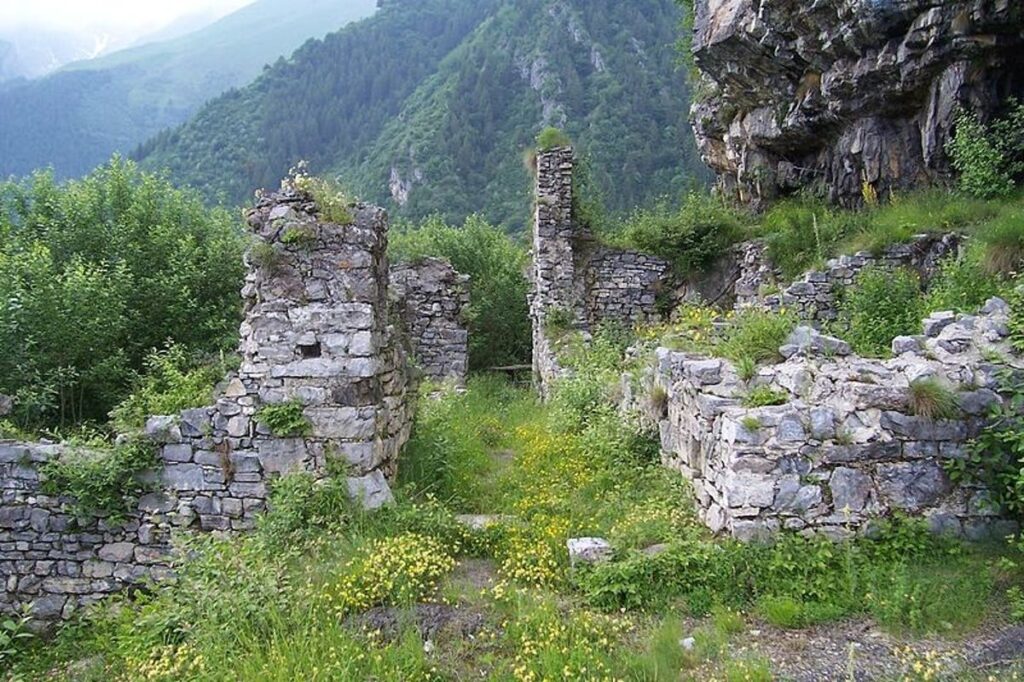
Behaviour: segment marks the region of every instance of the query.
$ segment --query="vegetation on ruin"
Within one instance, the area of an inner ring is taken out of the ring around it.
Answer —
[[[100,516],[112,524],[122,521],[134,510],[139,495],[151,488],[151,482],[143,475],[157,466],[157,459],[154,444],[137,437],[112,446],[99,438],[94,437],[67,443],[62,455],[43,464],[39,470],[43,478],[42,491],[47,494],[69,498],[74,513],[79,517]]]
[[[295,399],[284,402],[264,405],[256,411],[256,418],[259,423],[267,427],[273,435],[283,438],[308,436],[312,431],[312,425],[304,413],[305,406],[300,400]]]
[[[772,679],[772,662],[755,654],[733,654],[752,629],[805,627],[858,615],[900,636],[913,647],[899,659],[902,679],[919,679],[914,670],[932,655],[914,637],[967,632],[988,619],[1017,617],[1024,578],[1020,548],[967,547],[929,533],[918,522],[896,519],[883,523],[873,537],[840,543],[785,534],[768,546],[712,538],[695,517],[682,479],[659,466],[656,444],[625,423],[607,400],[593,401],[580,396],[607,395],[626,362],[621,341],[609,332],[575,353],[579,373],[558,385],[549,411],[527,392],[496,379],[473,378],[467,390],[424,400],[394,506],[369,515],[352,507],[342,478],[316,482],[306,473],[283,478],[275,485],[271,508],[252,535],[229,539],[198,535],[181,539],[190,559],[180,564],[174,584],[108,600],[63,627],[52,642],[23,641],[12,662],[11,679],[65,678],[130,680],[303,679],[677,680]],[[564,547],[568,537],[607,536],[616,550],[611,562],[570,569]],[[456,521],[455,513],[494,513],[493,524],[474,531]],[[418,631],[427,608],[447,618]]]

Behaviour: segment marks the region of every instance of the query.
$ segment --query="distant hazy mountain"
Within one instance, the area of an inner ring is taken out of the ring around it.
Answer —
[[[265,65],[291,53],[310,38],[319,37],[374,12],[377,0],[260,0],[198,30],[172,39],[143,45],[72,64],[47,77],[0,88],[0,175],[25,174],[40,167],[53,166],[59,176],[77,176],[103,162],[115,151],[127,152],[162,129],[185,122],[205,101],[255,78]]]
[[[56,70],[69,62],[91,58],[99,54],[105,49],[124,45],[124,38],[106,33],[74,33],[32,28],[0,30],[0,81],[22,78],[29,79],[40,77]]]
[[[374,17],[304,46],[289,59],[267,69],[253,84],[210,101],[190,122],[147,143],[136,154],[148,168],[167,168],[176,180],[200,187],[212,200],[245,201],[256,187],[271,187],[301,158],[316,172],[340,174],[354,193],[413,218],[437,212],[455,220],[477,210],[512,229],[525,224],[530,205],[529,176],[522,155],[545,125],[563,126],[591,158],[594,178],[612,210],[624,210],[682,190],[689,182],[706,177],[687,119],[689,92],[676,49],[682,10],[674,0],[388,0]]]

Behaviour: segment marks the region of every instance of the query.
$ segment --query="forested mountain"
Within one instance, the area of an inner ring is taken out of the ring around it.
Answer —
[[[320,37],[356,19],[367,17],[375,11],[375,0],[260,0],[205,27],[171,40],[147,44],[67,66],[48,77],[0,88],[0,175],[25,174],[39,167],[53,166],[58,176],[79,176],[107,160],[114,151],[128,152],[163,129],[184,123],[205,102],[232,87],[252,81],[266,64],[290,53],[312,37]]]
[[[314,172],[338,174],[354,192],[412,218],[438,212],[452,221],[481,210],[494,222],[521,227],[529,209],[529,175],[522,156],[544,126],[564,127],[590,158],[597,186],[604,191],[611,210],[622,210],[678,190],[693,178],[704,178],[687,121],[687,85],[674,48],[682,15],[674,0],[391,0],[373,17],[309,44],[264,72],[254,83],[209,102],[192,121],[143,145],[136,154],[146,168],[168,168],[175,179],[201,188],[209,197],[229,202],[243,202],[255,188],[271,186],[297,161],[306,160]]]

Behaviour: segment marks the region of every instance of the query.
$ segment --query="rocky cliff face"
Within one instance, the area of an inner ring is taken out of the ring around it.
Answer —
[[[1024,3],[1015,0],[696,0],[693,51],[704,82],[692,112],[699,147],[706,161],[718,175],[721,188],[752,204],[814,184],[826,187],[832,200],[851,205],[860,202],[864,182],[870,183],[879,194],[948,179],[950,169],[943,147],[951,135],[956,111],[962,106],[989,117],[1009,95],[1024,93]]]

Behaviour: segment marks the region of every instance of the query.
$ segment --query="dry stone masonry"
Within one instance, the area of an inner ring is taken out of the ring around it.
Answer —
[[[809,327],[799,327],[780,351],[788,360],[762,369],[752,380],[742,381],[729,361],[658,349],[656,362],[639,381],[629,375],[623,378],[624,410],[658,426],[665,464],[692,481],[700,516],[713,531],[727,532],[742,540],[762,539],[781,529],[821,533],[838,538],[870,528],[870,519],[898,512],[926,517],[933,529],[975,539],[1004,536],[1018,529],[1015,523],[998,518],[982,488],[952,486],[943,463],[965,455],[965,443],[982,429],[987,408],[999,399],[998,374],[1002,366],[1024,368],[1007,343],[1008,306],[1001,299],[992,299],[978,316],[936,313],[924,322],[922,335],[894,339],[892,360],[871,360],[853,356],[847,343],[822,335]],[[936,379],[956,392],[962,414],[955,419],[935,420],[912,414],[910,384],[921,379]],[[757,385],[779,392],[783,405],[747,408],[743,401]],[[666,398],[654,405],[646,398],[654,389]]]
[[[603,323],[617,323],[627,328],[659,318],[658,296],[671,290],[671,267],[665,260],[644,254],[614,249],[598,244],[587,227],[577,223],[573,211],[573,150],[567,146],[538,153],[537,159],[536,207],[532,247],[532,290],[530,296],[530,307],[533,330],[533,361],[535,381],[545,396],[550,383],[561,374],[551,327],[556,319],[560,325],[590,332]]]
[[[281,192],[261,197],[247,219],[256,239],[247,257],[250,267],[242,293],[246,311],[240,331],[241,369],[222,383],[215,405],[148,419],[144,434],[157,445],[162,466],[153,475],[156,485],[124,523],[114,524],[101,519],[75,519],[68,500],[42,495],[39,466],[62,453],[61,445],[0,442],[0,577],[4,583],[0,611],[30,602],[39,621],[59,618],[129,584],[168,576],[172,567],[172,534],[174,530],[243,531],[252,528],[257,514],[264,511],[271,479],[295,471],[319,476],[345,471],[351,495],[372,509],[392,500],[388,481],[396,474],[398,453],[410,434],[415,386],[408,363],[411,346],[429,361],[427,371],[460,378],[466,371],[465,330],[458,321],[466,300],[464,279],[439,260],[398,273],[400,298],[392,305],[386,252],[388,224],[383,209],[359,204],[344,224],[324,219],[310,197],[285,183]],[[261,417],[262,409],[283,405],[297,405],[306,424],[300,433],[274,433]]]
[[[834,320],[838,317],[837,295],[843,288],[853,285],[861,272],[871,267],[888,269],[907,268],[916,272],[924,286],[937,274],[940,262],[948,256],[956,254],[961,240],[958,234],[920,235],[909,243],[889,246],[878,256],[866,251],[829,260],[823,269],[807,273],[801,278],[778,291],[780,278],[766,256],[763,243],[758,241],[747,242],[736,247],[741,270],[735,286],[736,307],[757,306],[773,310],[785,309],[794,312],[803,320],[818,323]]]
[[[393,293],[399,302],[400,314],[404,322],[403,326],[409,335],[415,363],[428,378],[441,381],[450,380],[459,385],[464,385],[468,370],[468,332],[462,319],[463,311],[469,303],[469,277],[456,272],[446,260],[426,258],[417,262],[398,265],[392,268],[390,281]]]

